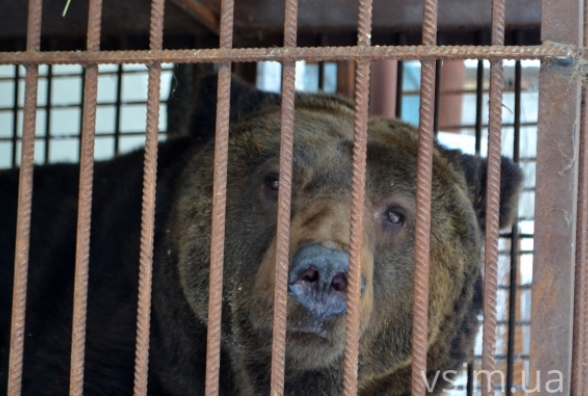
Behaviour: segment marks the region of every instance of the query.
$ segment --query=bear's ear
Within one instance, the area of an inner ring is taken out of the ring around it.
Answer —
[[[501,175],[499,221],[499,227],[504,228],[509,227],[514,221],[517,213],[518,199],[522,188],[523,176],[521,168],[506,157],[501,157]],[[458,155],[459,165],[463,170],[473,204],[475,210],[482,230],[485,230],[486,208],[486,191],[487,169],[487,160],[478,156],[463,154]]]
[[[195,139],[199,141],[207,141],[213,137],[215,132],[217,96],[218,80],[218,75],[211,75],[201,78],[198,82],[196,88],[194,105],[190,127],[190,135]],[[230,115],[230,121],[233,122],[268,105],[279,105],[280,99],[279,95],[260,91],[237,78],[233,76],[231,80]]]

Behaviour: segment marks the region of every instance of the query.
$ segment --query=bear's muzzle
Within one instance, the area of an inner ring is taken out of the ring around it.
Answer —
[[[320,320],[344,314],[346,310],[347,280],[349,263],[349,253],[343,250],[331,248],[317,243],[306,243],[298,249],[291,259],[288,282],[289,294],[310,313],[313,318]],[[366,281],[362,275],[361,291],[364,292]]]

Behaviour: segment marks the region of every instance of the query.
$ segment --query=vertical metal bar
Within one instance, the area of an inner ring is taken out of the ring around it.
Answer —
[[[13,123],[12,146],[12,168],[15,168],[17,165],[17,143],[19,139],[18,136],[18,113],[19,107],[18,102],[19,94],[20,72],[20,65],[14,65],[14,86],[13,107],[12,111],[13,115]]]
[[[586,161],[588,153],[588,113],[587,109],[588,103],[588,88],[583,85],[581,94],[582,98],[580,134],[579,141],[579,162],[576,241],[575,262],[576,262],[574,294],[574,324],[572,362],[571,396],[580,396],[584,394],[584,390],[588,384],[588,370],[584,367],[588,362],[588,342],[586,332],[588,328],[588,208],[588,165]],[[588,4],[584,0],[583,25],[583,46],[588,45]]]
[[[512,396],[513,392],[514,375],[515,345],[515,337],[517,309],[518,274],[519,270],[519,251],[518,247],[519,229],[518,225],[516,221],[511,230],[510,269],[509,294],[508,342],[507,349],[507,367],[506,390],[506,396]],[[519,163],[520,155],[520,139],[521,117],[521,94],[522,72],[521,61],[515,62],[515,87],[514,110],[514,130],[513,153],[513,163]]]
[[[415,230],[415,256],[413,302],[412,351],[412,370],[411,379],[413,396],[420,396],[425,395],[425,383],[422,376],[426,374],[428,335],[429,268],[430,260],[430,219],[432,176],[432,165],[434,134],[434,118],[436,65],[435,61],[422,61],[420,103],[417,172],[417,197],[416,214],[417,220]],[[423,45],[432,46],[436,45],[438,4],[436,0],[425,0],[423,6]]]
[[[358,382],[358,364],[360,325],[360,309],[361,257],[365,194],[366,163],[367,147],[367,129],[369,97],[370,69],[370,62],[358,62],[356,70],[355,93],[355,107],[353,157],[351,214],[350,219],[350,252],[348,280],[345,342],[344,365],[343,394],[347,396],[357,396]],[[367,47],[371,45],[372,11],[372,0],[359,0],[358,47]]]
[[[543,62],[540,73],[539,112],[537,154],[535,213],[535,247],[533,273],[532,318],[530,358],[530,389],[546,390],[550,378],[549,371],[558,370],[562,376],[563,384],[558,394],[570,395],[570,381],[572,365],[573,312],[575,257],[574,241],[576,237],[579,140],[581,85],[581,76],[573,58]],[[542,4],[542,41],[548,40],[574,46],[582,46],[583,0],[544,0]]]
[[[498,254],[500,187],[501,144],[502,122],[502,106],[503,72],[502,61],[491,62],[490,75],[490,107],[486,191],[485,242],[484,289],[483,311],[484,315],[483,334],[482,370],[487,373],[494,372],[496,365],[496,322],[498,275]],[[492,7],[492,45],[504,45],[505,0],[493,0]],[[492,377],[485,374],[482,378],[482,396],[494,396],[494,385]]]
[[[576,264],[574,294],[574,330],[573,337],[571,393],[572,396],[581,396],[586,383],[587,370],[583,367],[588,355],[586,335],[586,329],[588,328],[586,308],[588,299],[586,266],[587,262],[586,241],[588,237],[588,219],[586,215],[588,211],[588,184],[586,158],[588,148],[586,136],[586,111],[583,103],[582,123],[580,140],[579,161],[579,173],[576,241]],[[586,103],[588,97],[585,86],[582,90],[582,102]]]
[[[319,88],[320,92],[325,92],[325,84],[328,79],[326,76],[326,68],[329,62],[327,61],[319,61]],[[328,46],[329,42],[328,35],[323,34],[319,36],[317,42],[317,46]]]
[[[123,67],[121,63],[117,67],[117,71],[116,75],[117,81],[116,93],[115,112],[114,147],[114,154],[116,158],[120,153],[120,139],[121,133],[120,129],[121,121],[122,95],[122,89]]]
[[[49,163],[50,150],[51,134],[51,121],[52,99],[51,101],[52,93],[52,65],[47,65],[47,74],[46,79],[47,83],[46,102],[45,109],[46,113],[45,124],[45,134],[44,139],[45,143],[44,154],[44,163],[47,164]]]
[[[588,248],[587,244],[588,238],[588,166],[587,162],[588,148],[588,112],[586,108],[588,101],[588,88],[582,87],[582,121],[579,154],[579,171],[576,250],[575,296],[574,319],[574,336],[572,384],[572,396],[582,396],[588,384],[588,368],[584,367],[588,362],[588,343],[586,331],[588,330]]]
[[[479,156],[481,152],[482,130],[483,101],[484,87],[484,60],[478,60],[476,74],[476,110],[475,133],[475,154]],[[468,364],[467,372],[468,376],[467,385],[467,396],[472,396],[474,392],[474,386],[475,378],[474,373],[475,357],[472,362]],[[483,39],[482,34],[479,34],[477,38],[477,45],[483,45]]]
[[[282,88],[281,122],[280,165],[277,228],[277,238],[274,297],[273,328],[271,390],[271,396],[283,395],[284,391],[285,352],[286,325],[287,315],[286,309],[287,303],[287,282],[289,262],[289,237],[293,148],[294,132],[295,82],[295,62],[283,63]],[[286,0],[285,9],[284,48],[296,48],[298,4],[298,0]]]
[[[476,83],[476,110],[475,133],[475,152],[478,156],[481,152],[481,148],[482,132],[483,122],[482,118],[483,114],[482,108],[483,104],[484,84],[484,60],[478,60],[477,68]]]
[[[23,131],[19,183],[15,262],[15,273],[12,316],[8,392],[10,396],[20,396],[22,372],[25,315],[29,246],[32,194],[32,186],[34,151],[38,70],[36,66],[27,66],[27,71],[25,79],[25,97]]]
[[[161,62],[157,61],[150,65],[149,70],[147,109],[147,121],[144,166],[141,229],[140,256],[137,325],[134,383],[134,396],[147,395],[149,349],[152,277],[152,263],[156,190],[158,134],[160,96]],[[162,50],[164,12],[165,0],[153,0],[151,8],[150,35],[150,50]]]
[[[80,112],[83,116],[83,112],[85,100],[85,95],[86,73],[86,68],[83,68],[80,76],[81,80],[81,95]],[[82,152],[82,144],[81,140],[82,136],[82,132],[84,127],[84,120],[82,115],[80,118],[80,125],[79,129],[78,140],[79,144],[78,149],[79,158],[81,158]]]
[[[205,396],[217,396],[219,391],[220,350],[223,282],[223,269],[225,234],[226,197],[228,150],[231,73],[231,62],[219,64],[217,98],[214,163],[214,171],[211,241],[209,292],[206,364]],[[228,49],[232,48],[233,38],[234,0],[223,0],[221,4],[220,32],[219,47]]]
[[[467,376],[466,395],[469,396],[473,396],[474,392],[474,380],[475,382],[474,375],[474,362],[467,364]]]
[[[26,297],[30,238],[30,226],[31,220],[33,171],[38,81],[38,66],[26,66],[24,115],[22,141],[21,162],[19,178],[17,220],[14,273],[14,281],[8,380],[8,386],[7,395],[12,396],[17,396],[21,394],[22,380],[24,340]],[[42,0],[29,0],[28,9],[27,42],[27,52],[39,51],[40,47]]]
[[[271,385],[271,395],[283,395],[284,382],[286,325],[287,315],[286,311],[287,299],[287,279],[289,259],[289,229],[291,196],[292,164],[294,132],[295,63],[291,62],[283,65],[282,92],[280,161],[278,211],[276,259],[274,302],[272,360]]]
[[[395,106],[396,104],[395,112],[396,118],[401,119],[402,117],[402,108],[403,86],[404,62],[399,59],[397,66],[397,74],[396,95],[396,99]]]
[[[98,76],[98,65],[91,65],[86,67],[86,73],[84,73],[84,88],[82,114],[82,129],[80,157],[80,170],[76,243],[72,340],[70,375],[70,396],[81,396],[83,392],[86,327],[86,319],[90,239],[94,158],[94,145]],[[87,47],[88,51],[98,51],[100,46],[102,0],[90,0],[89,6]]]

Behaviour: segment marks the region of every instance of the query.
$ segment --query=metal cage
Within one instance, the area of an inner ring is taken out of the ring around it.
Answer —
[[[485,265],[482,369],[492,373],[496,367],[498,229],[503,78],[503,59],[537,59],[542,61],[540,76],[534,252],[530,361],[530,373],[560,370],[564,376],[564,395],[583,396],[588,388],[587,347],[588,294],[587,241],[588,186],[586,129],[588,117],[581,104],[588,100],[588,91],[583,87],[584,47],[588,42],[588,6],[581,0],[546,0],[542,1],[541,46],[505,45],[505,0],[492,0],[491,45],[438,46],[438,0],[423,0],[421,45],[372,45],[372,0],[360,0],[356,44],[352,46],[298,47],[297,42],[298,0],[286,0],[283,45],[272,48],[233,48],[234,1],[222,0],[218,48],[163,50],[164,0],[152,0],[149,50],[105,51],[100,46],[102,0],[89,0],[87,42],[85,51],[41,51],[42,0],[29,0],[26,51],[0,52],[0,64],[26,66],[24,114],[18,205],[17,234],[8,395],[20,395],[21,387],[35,133],[39,65],[75,64],[84,65],[83,99],[75,286],[70,395],[82,395],[88,274],[90,218],[92,199],[98,65],[109,63],[147,63],[149,71],[138,308],[134,394],[146,395],[150,329],[151,283],[160,88],[162,63],[215,63],[218,67],[218,95],[215,148],[214,188],[206,378],[206,395],[218,394],[224,238],[231,66],[242,62],[277,61],[282,63],[282,132],[280,159],[280,185],[291,186],[295,68],[295,61],[350,61],[356,63],[354,84],[355,122],[348,309],[346,319],[344,395],[357,395],[359,324],[360,256],[363,215],[368,108],[371,60],[419,60],[422,64],[420,104],[414,304],[412,367],[412,395],[425,395],[425,385],[418,373],[426,371],[429,247],[433,139],[435,130],[436,84],[439,60],[485,59],[491,61]],[[290,202],[289,187],[279,192],[271,395],[283,395]],[[530,375],[530,389],[544,388],[547,378]],[[215,24],[214,16],[198,13],[208,27]],[[515,270],[511,279],[511,306],[517,286]],[[486,382],[482,382],[483,395],[495,395]],[[515,89],[520,94],[520,66],[518,62]],[[514,239],[523,237],[515,225],[509,236]],[[521,142],[515,141],[515,161],[519,160],[517,152]],[[511,395],[512,377],[505,392]],[[512,371],[512,349],[508,369]],[[513,313],[509,332],[516,320]],[[513,125],[520,128],[520,117]]]

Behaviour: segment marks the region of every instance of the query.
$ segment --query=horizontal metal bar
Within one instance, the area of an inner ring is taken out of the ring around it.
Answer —
[[[395,46],[343,47],[248,48],[242,49],[217,48],[213,49],[171,50],[119,51],[85,51],[63,52],[54,51],[40,52],[0,52],[0,64],[83,64],[134,63],[149,63],[157,61],[179,63],[238,62],[274,61],[287,62],[302,60],[312,62],[350,60],[354,61],[367,60],[400,59],[404,60],[467,59],[486,59],[490,60],[511,59],[525,59],[567,58],[575,54],[575,47],[555,44],[547,42],[540,46]]]

